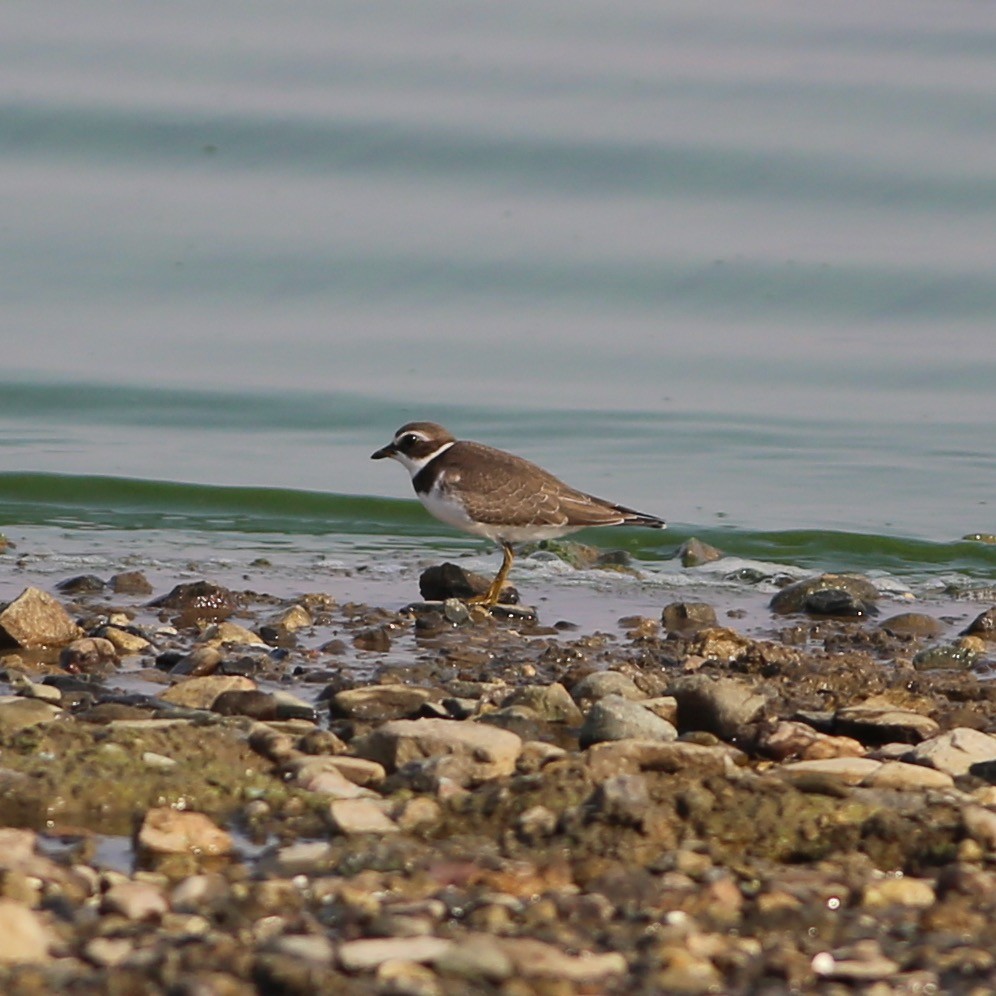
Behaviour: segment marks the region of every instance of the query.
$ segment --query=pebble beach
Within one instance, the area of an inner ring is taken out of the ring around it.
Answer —
[[[818,575],[785,585],[750,613],[684,597],[599,628],[513,604],[489,613],[451,596],[482,582],[454,565],[437,565],[387,607],[348,600],[348,584],[286,598],[219,585],[207,577],[156,591],[142,570],[63,578],[46,589],[30,585],[1,610],[0,785],[0,988],[4,993],[231,994],[320,992],[422,994],[988,992],[996,982],[996,688],[987,678],[996,659],[996,592],[982,587],[947,604],[913,605],[885,596],[862,575]]]

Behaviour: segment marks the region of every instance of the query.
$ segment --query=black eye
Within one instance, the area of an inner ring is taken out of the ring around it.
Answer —
[[[420,437],[413,433],[405,433],[398,442],[400,446],[407,449],[412,447],[418,443]]]

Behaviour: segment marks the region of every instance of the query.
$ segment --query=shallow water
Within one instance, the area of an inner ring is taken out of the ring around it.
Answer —
[[[412,501],[406,474],[368,459],[402,421],[421,416],[536,460],[578,486],[669,519],[664,537],[627,531],[581,537],[630,550],[654,577],[681,577],[666,564],[681,538],[698,534],[743,559],[793,567],[882,571],[919,593],[994,579],[996,551],[959,537],[995,530],[996,282],[992,264],[996,223],[996,32],[988,5],[965,2],[743,4],[501,5],[217,2],[128,9],[98,0],[81,20],[75,5],[8,3],[0,43],[0,180],[6,193],[0,274],[0,526],[35,565],[132,556],[148,565],[275,556],[302,586],[321,563],[404,575],[407,598],[418,557],[453,551],[493,563],[483,547],[430,521]],[[3,570],[3,595],[18,586],[17,571]]]

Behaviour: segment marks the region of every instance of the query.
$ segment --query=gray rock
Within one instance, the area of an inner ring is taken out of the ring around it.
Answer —
[[[419,587],[421,595],[426,601],[435,601],[444,602],[448,599],[455,598],[463,600],[486,593],[492,580],[480,574],[468,571],[456,564],[447,562],[427,568],[419,578]],[[517,604],[519,599],[516,589],[507,583],[499,596],[500,602],[507,604]]]
[[[967,774],[973,765],[996,760],[996,738],[971,728],[956,728],[923,741],[907,754],[904,759],[910,762],[934,768],[955,777]]]
[[[775,594],[769,603],[772,611],[785,614],[804,612],[816,615],[858,617],[877,614],[878,591],[869,580],[858,575],[823,574],[787,585]]]
[[[459,758],[467,765],[475,781],[483,781],[512,774],[522,746],[522,739],[509,731],[467,720],[419,719],[415,720],[397,720],[386,723],[370,733],[353,741],[351,746],[355,755],[379,762],[389,771],[394,771],[410,762],[443,757]]]
[[[438,972],[445,976],[453,976],[470,980],[482,979],[497,983],[509,979],[515,970],[512,960],[503,950],[495,938],[482,935],[473,935],[452,946],[434,960],[434,966]]]
[[[178,683],[160,693],[159,698],[170,704],[195,709],[210,709],[216,700],[223,692],[236,691],[255,691],[255,684],[250,678],[234,675],[209,675],[198,677],[193,677]]]
[[[604,741],[617,741],[631,739],[668,741],[676,739],[677,731],[672,724],[641,704],[617,695],[607,695],[593,704],[579,732],[579,741],[582,749]]]
[[[62,646],[82,637],[83,633],[59,602],[46,592],[34,587],[28,587],[15,599],[0,611],[0,642],[31,648],[47,646]]]
[[[154,589],[142,571],[135,570],[118,573],[112,576],[109,583],[113,591],[118,594],[136,594],[141,595],[152,594]]]
[[[714,679],[707,675],[693,675],[678,680],[670,686],[669,692],[678,702],[678,728],[682,731],[707,731],[728,741],[742,731],[744,727],[758,719],[765,709],[766,699],[745,682],[736,679],[724,678]]]
[[[595,701],[610,695],[616,695],[636,702],[647,697],[638,687],[630,677],[615,671],[603,671],[589,673],[571,687],[571,695],[576,703]]]
[[[533,685],[516,688],[502,703],[503,707],[522,705],[532,710],[541,721],[579,725],[582,721],[582,714],[562,684],[555,683],[550,685]]]
[[[836,733],[854,738],[865,744],[877,745],[892,742],[898,742],[914,744],[936,735],[940,729],[938,723],[929,717],[906,709],[884,705],[871,705],[865,704],[839,709],[834,716],[834,728]]]

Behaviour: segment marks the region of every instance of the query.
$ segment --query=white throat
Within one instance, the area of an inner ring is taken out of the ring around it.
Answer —
[[[404,453],[400,452],[392,455],[392,458],[403,464],[408,471],[412,479],[430,462],[453,445],[454,441],[451,440],[442,444],[430,454],[416,459]]]

